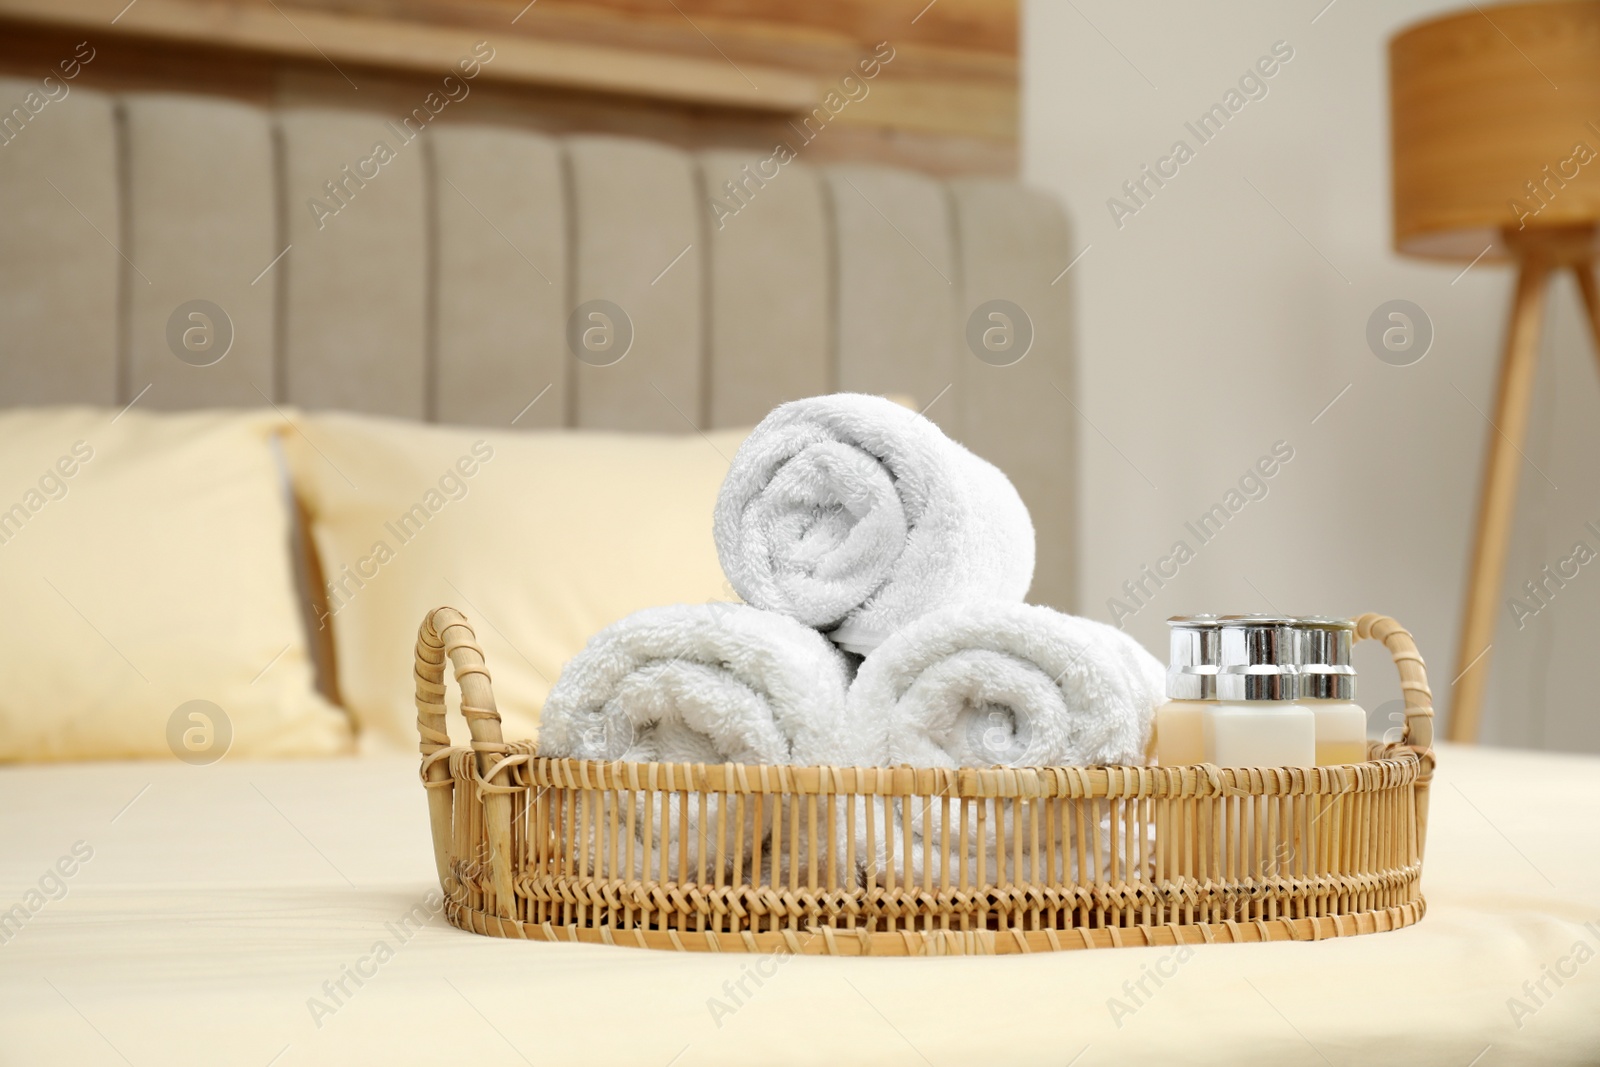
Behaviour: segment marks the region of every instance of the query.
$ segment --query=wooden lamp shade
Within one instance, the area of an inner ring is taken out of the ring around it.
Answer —
[[[1600,0],[1558,0],[1471,8],[1411,27],[1390,41],[1391,111],[1395,248],[1403,254],[1447,260],[1515,262],[1518,270],[1492,415],[1458,648],[1447,736],[1454,741],[1476,742],[1493,646],[1537,362],[1539,335],[1550,278],[1558,271],[1572,271],[1595,342],[1600,352],[1600,289],[1593,266],[1600,257]]]
[[[1511,233],[1593,226],[1600,218],[1600,2],[1562,0],[1472,8],[1411,27],[1390,41],[1394,231],[1395,248],[1403,254],[1470,261],[1492,245],[1484,260],[1517,258]]]

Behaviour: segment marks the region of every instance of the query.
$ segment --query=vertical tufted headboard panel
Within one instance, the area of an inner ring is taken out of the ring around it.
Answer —
[[[1059,277],[1073,255],[1060,208],[1048,197],[1003,180],[946,180],[878,166],[810,166],[737,150],[689,152],[646,141],[605,136],[552,137],[517,128],[443,123],[416,130],[385,114],[321,109],[270,110],[212,97],[77,90],[34,113],[24,103],[34,84],[0,78],[0,131],[0,194],[9,208],[0,255],[0,405],[137,403],[155,409],[276,404],[351,410],[449,423],[679,432],[752,423],[781,400],[842,389],[909,395],[949,432],[1013,476],[1041,532],[1034,601],[1073,607],[1075,428],[1069,287]],[[196,367],[176,357],[168,335],[179,307],[200,299],[221,308],[233,333],[222,361]],[[997,298],[1023,309],[1033,338],[1024,359],[978,358],[967,338],[973,310]],[[632,341],[621,360],[569,345],[569,319],[592,300],[622,309],[583,323]]]

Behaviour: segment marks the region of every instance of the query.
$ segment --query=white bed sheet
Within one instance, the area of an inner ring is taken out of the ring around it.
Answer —
[[[1600,1064],[1600,759],[1445,747],[1435,785],[1424,887],[1430,910],[1419,926],[1393,933],[1304,944],[1202,946],[1180,960],[1175,949],[1129,949],[993,958],[779,960],[497,940],[459,932],[437,918],[403,941],[394,924],[437,889],[415,760],[390,758],[295,763],[113,764],[0,768],[0,911],[23,904],[61,857],[93,849],[64,883],[64,892],[0,934],[0,1064],[444,1064],[848,1064],[1364,1064],[1475,1065]],[[394,951],[344,996],[326,992],[383,941]],[[729,989],[758,965],[772,977],[745,981],[748,998]]]

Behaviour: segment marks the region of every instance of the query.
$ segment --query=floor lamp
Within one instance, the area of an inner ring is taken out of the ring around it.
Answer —
[[[1600,248],[1600,0],[1563,0],[1476,7],[1403,30],[1390,43],[1391,113],[1395,247],[1402,254],[1474,264],[1498,261],[1517,265],[1517,276],[1488,439],[1448,727],[1449,740],[1474,743],[1478,737],[1531,400],[1546,293],[1553,273],[1569,269],[1575,274],[1587,318],[1600,354],[1600,296],[1594,275]]]

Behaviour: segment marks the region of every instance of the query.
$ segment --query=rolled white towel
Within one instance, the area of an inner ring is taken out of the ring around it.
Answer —
[[[550,693],[541,715],[539,752],[542,756],[639,762],[833,764],[853,763],[842,724],[847,680],[843,655],[817,632],[787,617],[738,603],[652,607],[620,620],[596,634],[566,666]],[[690,804],[685,826],[676,798],[663,810],[660,800],[635,793],[635,836],[640,841],[651,826],[652,848],[629,850],[601,839],[613,829],[596,818],[591,830],[592,864],[604,856],[636,855],[629,877],[660,876],[661,846],[665,843],[670,877],[693,877],[701,855],[721,855],[727,868],[742,850],[746,871],[751,867],[751,850],[734,846],[752,841],[754,806],[747,797],[742,803],[744,829],[727,824],[722,841],[715,840],[719,798],[710,798],[702,832],[697,804]],[[688,871],[677,871],[679,833],[687,833]],[[770,831],[775,803],[763,806],[762,841]],[[770,855],[760,865],[770,879]]]
[[[1020,601],[1031,583],[1036,549],[1029,512],[1004,473],[949,438],[929,420],[885,398],[857,394],[836,394],[784,403],[768,415],[738,449],[715,508],[714,533],[721,562],[734,588],[746,602],[833,632],[834,641],[853,652],[867,653],[893,631],[940,606],[987,598]]]
[[[877,754],[886,764],[940,767],[1132,765],[1141,764],[1156,708],[1164,698],[1165,673],[1161,663],[1130,636],[1108,625],[1032,605],[989,602],[948,607],[927,615],[894,634],[865,659],[848,693],[846,716],[858,750]],[[997,869],[996,830],[1009,858],[1017,845],[1030,856],[1034,840],[1043,848],[1067,849],[1077,815],[1055,822],[1056,834],[1042,834],[1027,819],[1040,817],[1032,808],[1017,837],[1011,814],[989,817],[980,838],[975,809],[968,813],[969,868],[974,869],[979,843],[985,848],[987,878],[993,879]],[[942,805],[935,803],[910,812],[913,839],[912,878],[939,877],[941,863],[924,864],[921,835],[937,833]],[[898,852],[892,858],[900,878],[906,875]],[[951,827],[952,848],[960,827]],[[887,861],[880,847],[877,864]]]
[[[985,602],[943,608],[922,617],[891,636],[863,662],[848,693],[846,715],[860,751],[878,753],[889,764],[941,767],[1128,765],[1142,763],[1156,707],[1164,700],[1165,672],[1161,663],[1129,635],[1109,625],[1024,603]]]
[[[841,727],[847,681],[843,656],[818,633],[784,616],[736,603],[655,607],[638,612],[602,629],[564,668],[546,701],[540,722],[540,755],[641,762],[835,764],[850,761]]]

